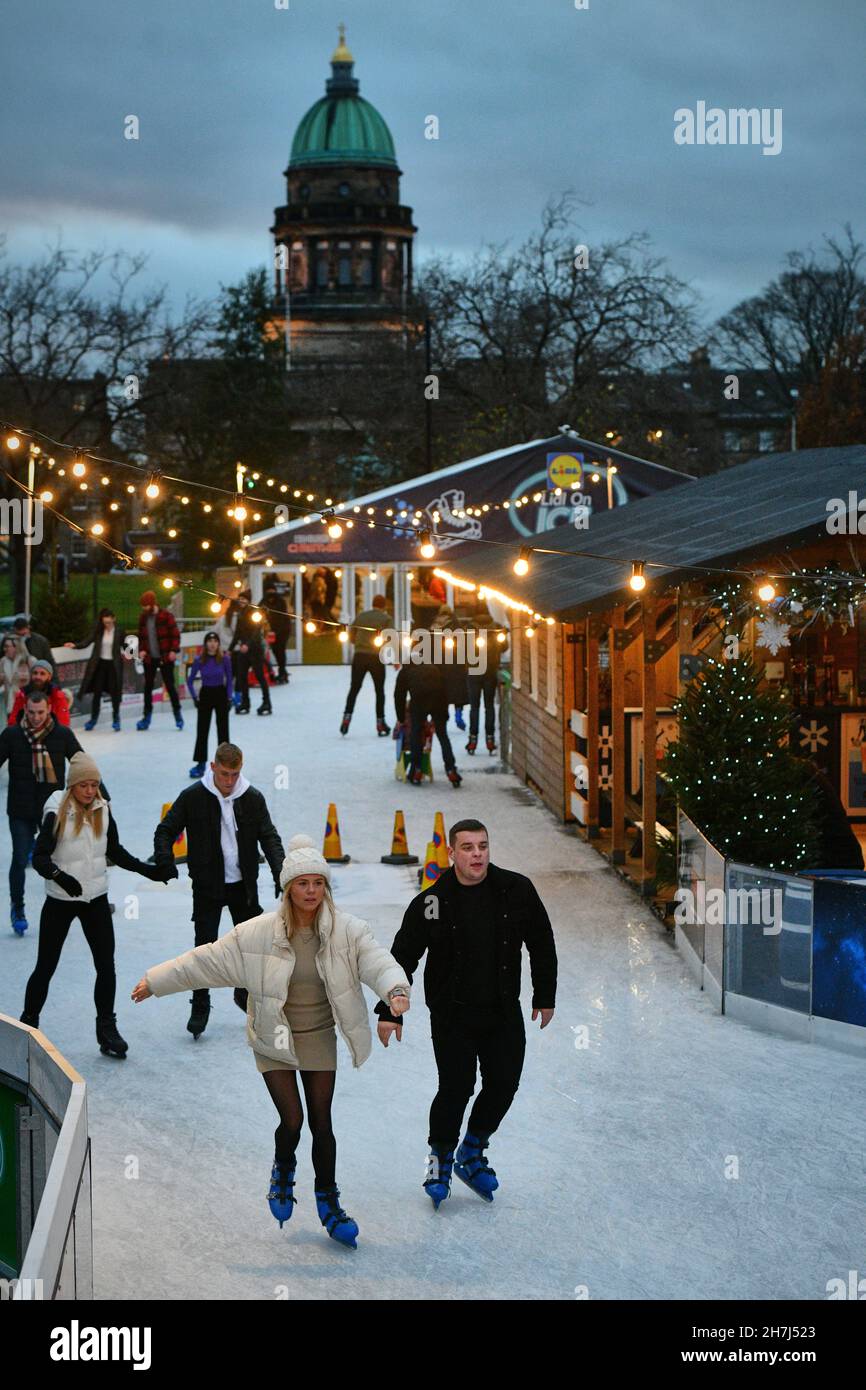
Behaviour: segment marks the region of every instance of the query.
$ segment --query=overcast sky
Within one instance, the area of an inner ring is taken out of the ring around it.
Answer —
[[[61,232],[66,245],[148,252],[152,279],[168,283],[173,299],[211,293],[269,259],[273,208],[285,201],[284,171],[295,127],[322,93],[342,19],[363,95],[379,109],[392,131],[403,176],[402,201],[414,207],[418,254],[469,254],[485,240],[519,239],[536,226],[544,201],[570,187],[583,199],[582,232],[588,243],[645,229],[676,272],[694,284],[714,317],[776,274],[786,250],[814,245],[849,221],[863,235],[866,21],[865,0],[590,0],[586,11],[567,0],[293,0],[286,11],[264,0],[5,0],[3,80],[0,98],[4,160],[0,215],[14,259],[29,259]],[[674,142],[674,111],[703,101],[709,106],[782,108],[782,153],[765,157],[758,146],[681,146]],[[124,117],[139,116],[140,141],[123,139]],[[439,141],[424,139],[424,119],[434,113],[440,121]]]

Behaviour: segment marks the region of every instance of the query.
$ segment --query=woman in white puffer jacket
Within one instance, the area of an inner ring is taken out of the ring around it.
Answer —
[[[312,1149],[318,1214],[330,1237],[355,1248],[358,1227],[340,1206],[335,1174],[336,1145],[330,1121],[336,1070],[336,1026],[346,1042],[355,1068],[371,1055],[372,1036],[362,982],[398,1015],[408,1009],[410,988],[402,968],[375,939],[366,922],[336,908],[330,890],[330,867],[308,836],[299,835],[290,840],[279,880],[283,893],[276,910],[237,924],[227,935],[148,970],[131,995],[134,1001],[192,989],[230,987],[247,990],[247,1040],[280,1116],[268,1202],[281,1227],[292,1211],[297,1146],[304,1117],[297,1080],[300,1073],[313,1141]]]

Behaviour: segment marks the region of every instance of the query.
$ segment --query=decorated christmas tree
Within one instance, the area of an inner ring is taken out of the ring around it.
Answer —
[[[677,706],[679,722],[678,740],[668,747],[663,770],[684,812],[722,854],[746,863],[791,872],[817,865],[819,856],[820,814],[810,766],[791,752],[787,740],[790,711],[785,699],[775,690],[760,690],[761,677],[748,654],[736,660],[709,660],[703,672],[690,684]]]

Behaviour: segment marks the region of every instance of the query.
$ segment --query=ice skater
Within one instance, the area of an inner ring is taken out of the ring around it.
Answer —
[[[335,907],[330,887],[330,867],[308,836],[298,835],[291,840],[280,874],[281,896],[276,910],[237,924],[226,936],[148,970],[131,995],[135,1002],[192,988],[239,987],[248,991],[247,1040],[279,1115],[268,1203],[280,1226],[292,1216],[297,1152],[304,1115],[297,1081],[300,1074],[311,1132],[317,1215],[331,1238],[356,1249],[357,1223],[342,1209],[336,1179],[336,1143],[330,1118],[337,1066],[335,1023],[357,1068],[371,1055],[372,1039],[362,982],[377,994],[391,1016],[400,1017],[409,1007],[409,981],[390,953],[376,942],[367,923]]]
[[[154,861],[168,869],[174,867],[173,844],[184,831],[187,837],[187,862],[193,890],[193,919],[196,946],[217,940],[223,907],[228,906],[234,924],[262,914],[258,898],[259,845],[273,876],[275,897],[280,895],[279,877],[283,861],[283,848],[262,792],[252,786],[242,772],[243,756],[241,749],[228,741],[218,744],[213,761],[202,779],[180,793],[154,832]],[[187,1029],[196,1040],[206,1028],[211,1005],[207,988],[194,990]],[[247,998],[241,989],[235,989],[235,1002],[246,1011]]]
[[[385,720],[385,666],[380,657],[381,646],[376,647],[376,639],[383,630],[388,628],[393,620],[387,609],[387,601],[384,595],[378,594],[373,596],[372,607],[360,613],[349,631],[349,639],[355,644],[351,667],[350,686],[340,727],[340,734],[347,735],[356,700],[367,673],[371,676],[375,694],[376,728],[378,736],[386,736],[391,731]]]
[[[410,765],[406,779],[408,785],[421,785],[423,778],[423,754],[424,734],[428,717],[432,720],[439,743],[448,779],[456,789],[462,782],[446,727],[448,715],[444,670],[435,660],[435,653],[425,652],[424,634],[418,633],[414,637],[409,661],[402,665],[395,683],[394,700],[397,723],[403,726],[406,722],[406,704],[409,699],[410,743]]]
[[[465,819],[450,828],[448,853],[452,866],[411,901],[390,951],[411,982],[422,955],[427,951],[424,984],[440,1086],[430,1108],[428,1173],[424,1186],[436,1209],[450,1194],[452,1172],[488,1202],[500,1183],[483,1153],[511,1105],[519,1085],[525,1050],[525,1033],[520,1004],[521,947],[528,947],[533,989],[531,1018],[545,1028],[554,1015],[557,963],[553,934],[548,915],[529,878],[491,864],[487,830],[479,820]],[[402,1024],[385,1003],[377,1005],[379,1038],[387,1048],[392,1033],[401,1041]],[[470,1113],[464,1138],[457,1148],[463,1115],[474,1090],[478,1065],[483,1083]]]
[[[25,914],[25,870],[32,853],[46,803],[53,793],[64,784],[66,762],[83,749],[71,729],[55,720],[50,711],[45,689],[30,688],[27,693],[24,714],[19,724],[5,727],[0,734],[0,766],[9,761],[7,808],[12,849],[9,877],[13,931],[20,936],[28,930],[28,923]],[[108,800],[104,786],[100,791]]]
[[[34,848],[33,867],[47,881],[45,901],[40,920],[37,961],[26,987],[24,1009],[19,1021],[36,1028],[72,921],[78,916],[95,964],[96,1037],[102,1053],[124,1059],[129,1046],[116,1029],[115,998],[114,932],[108,897],[107,868],[109,862],[153,881],[166,882],[168,877],[162,869],[138,860],[123,847],[108,803],[100,794],[101,779],[97,765],[81,750],[70,758],[65,790],[55,791],[45,803],[41,828]]]
[[[79,702],[83,703],[85,696],[91,694],[91,715],[84,727],[89,731],[95,727],[98,721],[103,693],[108,695],[112,708],[112,727],[115,732],[121,731],[120,712],[123,683],[123,661],[132,659],[125,650],[126,634],[124,629],[118,627],[115,613],[109,608],[102,608],[99,613],[94,629],[85,640],[79,643],[68,642],[64,644],[67,648],[92,647],[78,695]]]
[[[159,605],[154,591],[148,590],[141,595],[138,634],[138,648],[144,671],[144,706],[143,715],[136,725],[137,730],[144,731],[150,728],[153,708],[153,689],[157,673],[161,673],[164,691],[171,703],[177,729],[182,730],[184,725],[179,698],[175,683],[175,668],[181,645],[179,629],[172,613]]]
[[[233,697],[232,666],[230,656],[222,651],[219,633],[215,631],[206,632],[201,654],[194,659],[187,677],[187,686],[197,710],[197,725],[194,764],[189,774],[192,779],[202,778],[206,770],[207,749],[211,717],[215,714],[218,744],[227,743],[229,739],[229,711]],[[200,689],[195,693],[194,683],[197,679],[201,681]]]

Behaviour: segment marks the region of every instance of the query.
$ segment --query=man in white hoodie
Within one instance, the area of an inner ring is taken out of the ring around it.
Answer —
[[[221,743],[202,780],[182,791],[154,832],[154,854],[157,867],[173,865],[173,844],[185,830],[187,839],[187,862],[193,887],[193,918],[196,946],[217,940],[223,908],[228,906],[234,925],[263,913],[258,896],[259,846],[263,852],[273,879],[275,897],[280,896],[279,879],[284,857],[283,846],[269,814],[265,798],[242,774],[243,752],[232,743]],[[188,1029],[197,1039],[206,1026],[210,1010],[209,990],[194,990]],[[246,1011],[246,991],[234,990],[235,1002]]]

